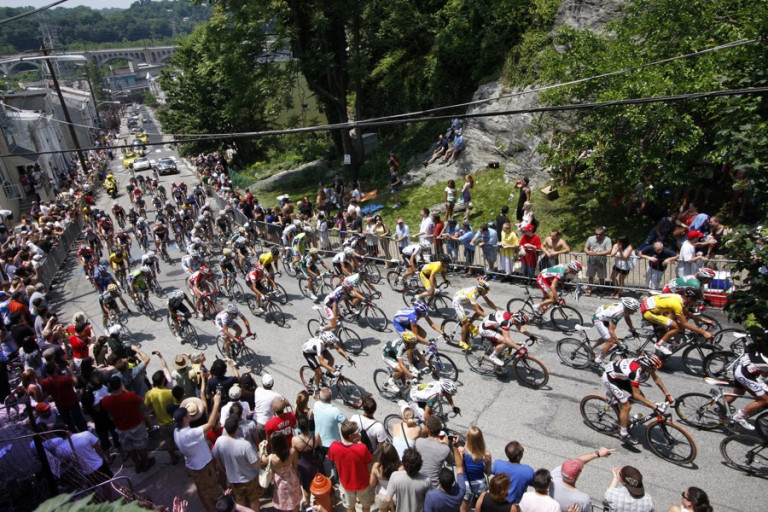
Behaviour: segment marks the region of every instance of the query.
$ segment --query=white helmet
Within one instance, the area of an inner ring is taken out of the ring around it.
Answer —
[[[318,337],[327,345],[331,345],[338,344],[339,340],[337,336],[333,333],[329,331],[323,331]]]
[[[118,336],[121,332],[121,326],[119,325],[112,325],[114,326],[110,326],[107,330],[107,335],[110,336]]]
[[[353,248],[351,247],[345,247],[344,250],[344,254],[348,256],[353,256],[355,252]]]
[[[154,251],[150,250],[145,255],[146,258],[151,259],[155,257],[156,255]]]
[[[169,298],[176,300],[180,300],[184,298],[185,294],[183,291],[176,289],[178,290],[174,290],[170,295]]]
[[[142,266],[141,266],[139,270],[143,273],[146,274],[150,274],[152,271],[150,267],[146,265]]]
[[[235,315],[239,314],[239,310],[236,305],[235,305],[231,303],[226,306],[226,312],[231,315]]]
[[[451,380],[446,378],[442,378],[439,382],[441,388],[443,392],[450,396],[456,395],[457,389],[456,384]]]

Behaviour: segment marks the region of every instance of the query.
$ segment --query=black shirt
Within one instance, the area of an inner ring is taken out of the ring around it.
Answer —
[[[663,271],[667,268],[662,262],[669,258],[677,255],[677,253],[665,247],[660,254],[656,252],[653,246],[649,246],[644,249],[641,252],[642,255],[653,257],[654,256],[658,257],[658,262],[648,261],[649,267],[655,270],[659,271]]]

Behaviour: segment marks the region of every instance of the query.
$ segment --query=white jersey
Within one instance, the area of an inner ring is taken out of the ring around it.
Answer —
[[[442,396],[442,389],[440,383],[436,381],[431,382],[412,387],[410,393],[410,400],[417,402],[425,402],[436,396],[438,397]]]
[[[420,254],[421,250],[421,246],[418,244],[410,244],[402,249],[402,254],[406,256],[411,256]]]
[[[225,310],[216,315],[215,320],[215,324],[218,330],[222,331],[224,327],[232,327],[235,323],[236,318],[243,315],[231,315]]]
[[[346,262],[346,256],[344,252],[340,252],[333,256],[332,263],[340,264]]]

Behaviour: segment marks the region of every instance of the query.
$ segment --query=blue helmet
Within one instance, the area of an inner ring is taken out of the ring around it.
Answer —
[[[428,308],[426,304],[426,303],[419,301],[413,303],[413,307],[414,309],[417,313],[426,315],[428,312]]]

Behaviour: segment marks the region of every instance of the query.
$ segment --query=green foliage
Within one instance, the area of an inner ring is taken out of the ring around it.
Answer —
[[[729,257],[736,260],[732,274],[732,278],[738,289],[729,296],[729,301],[725,307],[725,311],[736,321],[745,325],[754,337],[766,341],[763,331],[768,329],[768,275],[765,271],[768,260],[768,247],[764,244],[768,237],[768,230],[752,230],[746,226],[738,226],[726,240],[726,250]]]
[[[171,41],[177,36],[191,33],[195,26],[208,18],[211,9],[205,4],[195,5],[189,0],[163,0],[159,1],[136,1],[127,9],[94,10],[89,7],[62,8],[47,10],[45,15],[49,24],[56,27],[57,41],[66,49],[93,49],[93,45],[112,44],[122,41],[123,46],[136,45],[139,41],[157,45],[157,41]],[[0,31],[0,46],[3,54],[38,50],[40,37],[38,16],[30,16],[4,25]],[[28,11],[29,8],[0,7],[0,20]]]
[[[159,104],[155,95],[149,92],[148,92],[143,95],[142,102],[145,105],[154,108],[158,107]]]
[[[137,512],[145,512],[146,508],[142,508],[137,502],[125,503],[121,501],[96,503],[92,503],[90,499],[81,499],[70,503],[71,494],[60,494],[46,501],[39,505],[35,512]]]

